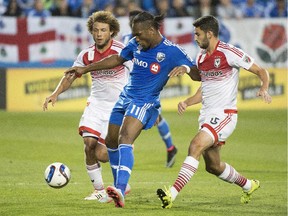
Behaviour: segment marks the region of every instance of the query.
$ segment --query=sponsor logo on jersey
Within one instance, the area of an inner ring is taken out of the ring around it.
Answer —
[[[134,58],[134,64],[135,64],[142,67],[147,68],[148,67],[148,63],[144,61],[140,60],[136,58]]]
[[[221,71],[209,71],[207,72],[201,71],[201,75],[205,76],[206,77],[217,77],[222,75],[224,73]]]
[[[160,66],[158,63],[152,63],[150,66],[150,70],[153,74],[157,74],[160,70],[161,67]]]
[[[158,62],[162,62],[165,58],[165,54],[161,52],[158,52],[156,58],[156,59]]]
[[[216,57],[214,60],[214,65],[217,69],[218,68],[220,67],[221,61],[220,57]]]
[[[101,76],[113,76],[117,73],[116,72],[115,70],[98,70],[100,71],[95,71],[91,72],[91,77],[94,78]]]

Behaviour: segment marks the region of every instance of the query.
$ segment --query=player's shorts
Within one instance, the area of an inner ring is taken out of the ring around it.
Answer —
[[[138,101],[133,100],[126,97],[121,94],[118,101],[117,102],[112,110],[112,111],[109,122],[113,124],[121,126],[124,116],[130,116],[135,118],[139,120],[143,125],[143,129],[147,130],[148,129],[152,127],[155,123],[159,115],[160,104],[159,100],[156,100],[152,102]]]
[[[232,134],[236,127],[237,121],[237,110],[233,109],[226,109],[222,111],[201,113],[198,120],[199,122],[200,130],[206,131],[212,138],[214,143],[214,145],[223,145],[229,136]]]
[[[79,134],[83,137],[94,137],[99,140],[98,141],[99,144],[105,144],[105,138],[107,134],[108,130],[109,119],[111,110],[112,109],[108,107],[104,107],[108,109],[103,110],[103,108],[91,100],[92,101],[87,100],[87,105],[80,120],[79,127]]]

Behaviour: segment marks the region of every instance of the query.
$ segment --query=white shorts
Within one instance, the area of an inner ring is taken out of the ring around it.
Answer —
[[[237,110],[231,109],[225,109],[225,110],[218,112],[220,111],[214,112],[208,112],[200,114],[198,121],[199,121],[200,130],[206,131],[212,138],[213,140],[214,145],[223,145],[229,136],[232,134],[236,127],[237,121]]]
[[[107,134],[108,130],[109,119],[111,111],[112,108],[106,107],[104,105],[105,110],[103,110],[103,106],[101,106],[92,101],[87,100],[87,105],[82,116],[80,120],[79,127],[79,134],[83,137],[95,137],[98,139],[98,143],[101,144],[105,144],[105,138]]]

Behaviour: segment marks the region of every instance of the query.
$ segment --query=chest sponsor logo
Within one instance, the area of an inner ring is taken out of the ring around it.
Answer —
[[[142,67],[147,68],[148,67],[148,63],[144,61],[140,60],[136,58],[134,58],[134,64],[135,64]]]
[[[159,72],[161,67],[160,66],[158,63],[152,63],[150,67],[150,71],[154,74],[160,73]]]

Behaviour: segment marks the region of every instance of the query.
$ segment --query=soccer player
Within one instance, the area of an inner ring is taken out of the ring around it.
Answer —
[[[115,105],[112,111],[109,122],[108,133],[105,140],[108,150],[109,160],[115,182],[115,186],[108,186],[106,190],[109,196],[113,198],[116,207],[124,207],[125,203],[124,195],[126,186],[132,172],[134,161],[134,155],[132,149],[132,145],[143,129],[149,129],[156,123],[159,115],[160,104],[159,97],[160,93],[170,76],[182,72],[188,72],[190,77],[195,80],[200,80],[198,70],[195,70],[195,64],[187,54],[178,46],[174,44],[161,35],[159,29],[164,18],[164,15],[156,16],[144,11],[139,14],[133,19],[132,30],[134,37],[122,51],[119,55],[112,55],[102,60],[83,67],[75,67],[68,69],[65,73],[69,74],[72,73],[83,74],[90,71],[111,68],[121,65],[126,61],[133,60],[133,70],[130,72],[129,81],[121,93],[118,101]]]
[[[157,125],[158,131],[160,135],[166,146],[167,154],[167,159],[166,166],[167,168],[171,168],[174,165],[176,157],[177,152],[177,148],[173,144],[172,138],[169,125],[168,123],[161,113],[159,115],[159,122]],[[129,25],[132,30],[132,21],[136,15],[137,15],[143,11],[138,10],[134,10],[129,12]],[[125,34],[122,39],[124,43],[124,44],[128,44],[129,40],[133,37],[131,32],[130,34]]]
[[[195,35],[195,40],[200,48],[202,49],[196,58],[196,63],[201,75],[201,90],[202,98],[193,96],[178,104],[178,110],[180,114],[184,112],[187,107],[196,103],[202,100],[202,106],[199,118],[199,130],[190,143],[188,150],[188,155],[184,161],[177,178],[172,187],[164,190],[158,189],[157,194],[162,203],[162,208],[171,208],[173,202],[181,190],[190,180],[197,171],[201,155],[203,156],[206,167],[206,171],[229,183],[234,183],[242,188],[241,202],[246,203],[250,202],[251,194],[261,186],[258,180],[252,180],[248,179],[239,173],[229,164],[221,161],[220,154],[221,147],[234,130],[237,122],[237,109],[236,105],[237,99],[237,90],[239,78],[239,66],[257,75],[261,81],[261,87],[257,93],[266,103],[270,103],[272,99],[268,92],[269,82],[269,75],[267,71],[256,63],[253,58],[240,49],[237,48],[218,40],[219,27],[218,20],[212,16],[203,16],[193,23]]]
[[[118,99],[120,93],[128,80],[127,71],[123,64],[108,70],[94,70],[90,73],[92,81],[91,92],[87,100],[87,105],[81,118],[79,125],[79,133],[83,138],[85,148],[84,148],[87,172],[94,187],[94,192],[85,198],[85,200],[97,200],[102,203],[111,202],[112,200],[106,193],[102,177],[102,168],[99,162],[106,162],[109,160],[105,143],[105,139],[108,129],[108,122],[112,108]],[[124,45],[120,42],[113,39],[118,33],[120,29],[119,21],[109,12],[104,11],[100,11],[92,14],[88,19],[87,24],[88,29],[96,43],[81,51],[73,65],[74,66],[84,66],[102,59],[110,55],[120,53]],[[62,92],[66,91],[77,78],[77,74],[70,73],[64,75],[53,93],[47,97],[43,105],[43,111],[48,110],[48,103],[52,102],[52,107],[56,102],[58,97]],[[129,190],[129,185],[127,189],[126,194]]]

